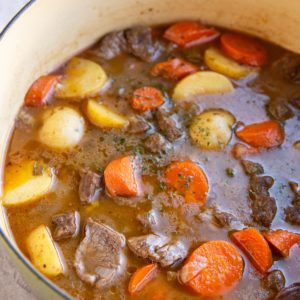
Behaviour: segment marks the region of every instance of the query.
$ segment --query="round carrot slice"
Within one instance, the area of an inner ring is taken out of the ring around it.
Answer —
[[[289,256],[289,252],[291,247],[295,244],[299,242],[300,242],[300,234],[295,233],[284,230],[279,229],[279,230],[272,231],[263,234],[266,240],[282,255],[286,257]]]
[[[282,144],[284,140],[284,132],[280,124],[276,121],[271,120],[263,122],[251,124],[236,132],[236,136],[243,141],[254,147],[270,148],[278,146]]]
[[[189,256],[181,270],[180,270],[178,275],[179,281],[194,292],[202,296],[209,297],[213,297],[222,296],[233,288],[240,280],[242,278],[244,266],[243,260],[237,249],[233,245],[225,241],[218,240],[214,241],[210,241],[205,243],[199,247]]]
[[[162,93],[157,89],[153,87],[143,87],[134,91],[133,95],[132,106],[135,109],[139,111],[144,112],[148,110],[155,109],[162,105],[164,102],[164,98]]]
[[[267,52],[263,45],[257,40],[251,37],[235,33],[226,33],[221,36],[220,40],[222,49],[226,55],[227,55],[238,62],[241,63],[253,66],[261,66],[267,64]]]
[[[158,264],[154,263],[145,266],[136,270],[134,274],[132,276],[129,283],[128,290],[128,291],[130,295],[134,295],[136,294],[143,289],[145,285],[151,281],[157,274],[158,268]]]
[[[203,170],[195,163],[191,161],[179,161],[171,164],[167,169],[165,173],[165,177],[167,185],[171,188],[176,190],[176,191],[184,196],[187,202],[192,202],[199,203],[203,206],[205,204],[209,187],[207,178]]]
[[[237,246],[243,250],[254,267],[262,274],[266,273],[273,263],[271,250],[268,244],[260,232],[254,228],[249,228],[233,233],[231,236],[231,238]]]

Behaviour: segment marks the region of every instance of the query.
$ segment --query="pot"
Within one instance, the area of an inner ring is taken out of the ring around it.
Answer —
[[[21,105],[25,94],[31,83],[40,76],[51,71],[76,53],[91,45],[101,36],[110,31],[138,24],[159,24],[173,22],[177,20],[195,19],[212,24],[249,33],[270,41],[290,50],[300,53],[300,0],[288,0],[288,6],[285,0],[262,0],[258,1],[240,0],[191,0],[187,1],[177,0],[84,0],[32,0],[20,11],[0,35],[0,185],[0,195],[2,186],[1,180],[5,161],[5,155],[17,113]],[[68,295],[53,284],[36,270],[18,249],[10,232],[3,207],[0,206],[0,241],[5,247],[29,284],[40,299],[71,299]]]

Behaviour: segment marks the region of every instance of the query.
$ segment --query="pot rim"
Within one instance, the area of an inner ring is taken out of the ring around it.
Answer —
[[[59,296],[63,299],[69,300],[73,299],[63,290],[53,283],[39,272],[36,269],[24,256],[18,248],[12,242],[6,235],[0,226],[0,236],[8,248],[11,249],[16,258],[21,261],[22,264],[39,280],[49,288],[51,289]],[[0,33],[0,47],[1,45],[1,41],[4,36],[23,13],[29,9],[37,0],[31,0],[26,4],[17,12]]]

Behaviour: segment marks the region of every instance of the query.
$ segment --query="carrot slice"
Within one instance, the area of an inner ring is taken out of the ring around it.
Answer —
[[[55,75],[45,75],[47,76],[42,76],[39,78],[32,84],[25,97],[25,104],[26,106],[35,107],[39,107],[46,103],[47,97],[51,91],[54,87],[55,84],[57,83],[61,76]]]
[[[191,161],[179,161],[171,164],[167,169],[165,173],[165,179],[168,187],[174,189],[185,197],[185,200],[188,202],[200,203],[201,205],[205,204],[209,187],[207,178],[203,170],[195,163]]]
[[[136,89],[133,94],[132,107],[137,110],[143,112],[147,111],[148,110],[155,109],[162,105],[164,102],[164,98],[162,93],[157,89],[153,87],[141,87],[143,88]]]
[[[170,26],[165,32],[163,37],[172,42],[173,42],[182,47],[190,47],[211,41],[217,38],[220,34],[216,29],[212,28],[208,28],[197,22],[189,21],[184,22],[180,22]]]
[[[134,295],[136,294],[143,289],[145,285],[151,281],[157,274],[158,268],[158,264],[154,263],[142,267],[136,270],[134,274],[132,276],[129,282],[128,291],[130,295]]]
[[[259,272],[263,274],[267,272],[272,265],[273,261],[272,260],[272,254],[270,248],[268,244],[261,233],[254,228],[249,228],[233,233],[230,238],[243,250],[250,261],[253,265]]]
[[[248,146],[245,145],[240,143],[237,143],[233,146],[232,151],[232,155],[237,159],[239,159],[249,155],[255,155],[259,153],[259,149],[254,147]]]
[[[104,172],[104,177],[106,188],[110,195],[113,196],[134,197],[140,195],[139,184],[139,180],[136,168],[136,159],[132,156],[126,156],[114,160],[109,163],[106,168]]]
[[[166,79],[171,80],[178,80],[188,75],[196,72],[200,69],[196,66],[182,59],[176,58],[162,62],[158,63],[152,68],[151,73],[154,76],[161,76]]]
[[[282,230],[278,229],[280,230],[271,231],[263,234],[266,240],[282,255],[286,257],[289,256],[289,251],[292,246],[297,243],[300,242],[300,234],[293,233],[286,230]]]
[[[249,125],[245,127],[240,131],[236,132],[236,136],[245,142],[254,147],[270,148],[273,147],[278,146],[282,144],[284,140],[284,132],[280,124],[276,121],[271,120],[260,123],[256,123]]]
[[[265,48],[262,43],[255,39],[251,37],[235,33],[226,33],[221,36],[220,40],[222,49],[226,55],[240,63],[241,63],[253,66],[261,66],[267,63],[267,52]]]
[[[207,297],[215,297],[223,295],[232,289],[240,280],[242,278],[244,266],[243,260],[237,249],[233,245],[225,241],[217,240],[215,241],[210,241],[205,243],[199,247],[189,256],[181,270],[179,272],[178,277],[180,282],[199,295]]]

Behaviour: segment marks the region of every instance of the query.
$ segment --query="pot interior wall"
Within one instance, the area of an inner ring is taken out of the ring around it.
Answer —
[[[24,94],[34,79],[43,74],[47,73],[79,51],[93,43],[101,36],[107,32],[137,24],[158,24],[187,19],[198,19],[213,24],[243,31],[259,36],[296,52],[300,52],[300,0],[289,0],[287,5],[285,0],[261,0],[256,2],[245,0],[191,0],[187,1],[177,0],[84,0],[37,0],[29,7],[9,29],[0,42],[0,143],[0,170],[3,170],[7,145],[15,117],[23,99]],[[3,211],[0,215],[0,225],[6,232],[5,219]],[[0,193],[2,184],[0,175]]]

